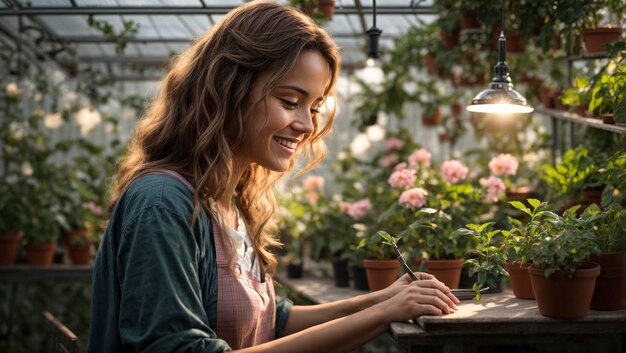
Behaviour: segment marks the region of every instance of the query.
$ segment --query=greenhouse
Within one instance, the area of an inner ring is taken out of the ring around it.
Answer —
[[[0,9],[0,352],[335,352],[587,352],[626,353],[626,1],[615,0],[1,0]]]

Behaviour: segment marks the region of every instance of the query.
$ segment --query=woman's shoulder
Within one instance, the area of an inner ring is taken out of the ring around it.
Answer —
[[[140,177],[131,183],[123,194],[120,200],[120,204],[130,207],[137,211],[151,207],[160,207],[175,211],[185,216],[193,212],[194,203],[192,191],[180,180],[170,175],[162,173],[152,173]]]

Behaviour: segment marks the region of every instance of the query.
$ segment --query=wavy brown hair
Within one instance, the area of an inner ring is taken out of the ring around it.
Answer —
[[[270,92],[292,68],[301,52],[309,50],[318,51],[328,63],[330,71],[329,81],[324,93],[325,98],[334,94],[340,63],[338,49],[327,33],[313,23],[311,19],[292,8],[265,1],[254,1],[234,9],[176,59],[165,78],[160,92],[138,123],[127,154],[119,165],[111,208],[114,207],[121,194],[133,181],[155,169],[166,169],[178,172],[195,187],[193,223],[197,218],[201,208],[216,217],[215,210],[210,207],[210,200],[218,200],[224,197],[226,181],[233,177],[233,152],[243,146],[246,129],[253,124],[244,120],[245,109],[251,104],[247,99],[256,80],[264,73],[271,72],[271,79],[263,86],[264,105]],[[277,262],[270,249],[281,244],[272,236],[275,227],[273,220],[276,204],[273,188],[283,173],[271,171],[253,163],[246,169],[236,188],[236,203],[248,229],[263,270],[273,273]],[[321,138],[330,131],[335,113],[334,109],[326,114],[326,120],[316,114],[313,118],[314,131],[297,149],[295,156],[305,155],[304,170],[310,169],[324,158],[326,150]],[[289,170],[293,169],[296,157],[291,160]],[[234,250],[231,254],[231,264],[235,257]]]

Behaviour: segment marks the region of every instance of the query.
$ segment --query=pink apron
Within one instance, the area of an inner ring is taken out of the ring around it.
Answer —
[[[219,338],[223,339],[234,349],[238,349],[253,346],[273,340],[275,333],[275,323],[276,309],[274,288],[271,276],[261,273],[265,278],[264,282],[259,281],[250,271],[242,270],[238,263],[233,264],[236,278],[227,267],[229,254],[224,246],[220,228],[217,222],[213,221],[213,228],[217,261],[218,283],[217,334]]]
[[[228,268],[229,253],[224,243],[220,225],[216,220],[212,219],[217,267],[218,290],[217,307],[217,336],[225,341],[234,349],[239,349],[257,345],[273,340],[275,333],[275,323],[276,309],[274,288],[271,276],[261,273],[266,281],[262,282],[255,278],[252,272],[243,270],[237,262],[233,263],[235,276]],[[151,173],[163,173],[174,177],[184,183],[193,192],[193,186],[179,174],[169,170],[156,170]]]

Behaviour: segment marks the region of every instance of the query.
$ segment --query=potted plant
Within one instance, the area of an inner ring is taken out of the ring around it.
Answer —
[[[16,260],[22,233],[26,219],[26,214],[27,210],[24,203],[24,200],[17,183],[18,177],[14,175],[13,176],[3,175],[0,181],[0,211],[0,266],[13,265]]]
[[[319,25],[323,25],[332,19],[334,12],[334,8],[335,0],[290,0],[291,6],[299,8],[303,12],[309,16]]]
[[[46,267],[51,266],[60,231],[58,220],[61,215],[58,205],[51,202],[50,198],[45,193],[37,192],[37,198],[41,198],[42,202],[31,202],[27,215],[29,220],[24,226],[23,231],[25,242],[24,248],[26,253],[26,258],[29,265]]]
[[[585,316],[590,306],[596,279],[600,272],[600,267],[596,264],[588,262],[590,255],[599,253],[600,250],[596,240],[594,227],[601,216],[590,211],[586,211],[577,216],[579,205],[566,210],[562,217],[553,213],[552,219],[545,223],[539,241],[535,243],[531,249],[529,257],[532,262],[529,272],[533,288],[541,315],[560,318],[577,318]]]
[[[389,286],[397,279],[398,271],[400,264],[396,259],[395,255],[392,250],[387,247],[381,246],[380,241],[380,237],[377,232],[373,232],[361,239],[358,248],[363,254],[363,264],[366,270],[368,283],[371,292],[383,289]]]
[[[581,213],[588,204],[595,203],[601,206],[601,196],[603,191],[606,186],[606,170],[603,168],[606,163],[607,157],[600,153],[593,153],[584,146],[580,145],[574,149],[570,149],[563,155],[562,160],[554,165],[546,165],[543,169],[544,173],[542,178],[554,191],[558,195],[572,200],[560,209],[564,210],[578,203],[583,205],[579,211]]]
[[[604,123],[615,124],[615,122],[626,123],[626,59],[616,54],[626,49],[626,42],[621,41],[610,47],[611,54],[609,63],[605,66],[593,77],[590,86],[590,95],[589,110],[594,111],[598,111],[602,118]],[[610,63],[611,71],[608,70]]]
[[[586,3],[581,8],[584,14],[582,20],[582,34],[586,52],[590,54],[600,52],[604,52],[607,44],[620,39],[622,32],[621,18],[626,10],[626,4],[620,0],[607,0],[593,3]]]
[[[601,212],[596,205],[592,205],[584,211],[592,215],[600,215],[595,232],[596,240],[600,249],[600,253],[592,255],[590,259],[591,261],[600,265],[600,274],[596,281],[595,287],[591,303],[591,308],[595,310],[618,310],[626,308],[626,208],[610,207]]]
[[[548,204],[535,199],[525,200],[530,207],[519,201],[511,201],[509,204],[531,218],[526,223],[509,216],[510,229],[491,229],[495,222],[489,222],[478,224],[469,224],[464,228],[457,230],[458,234],[477,237],[480,245],[474,250],[470,250],[466,255],[471,256],[465,263],[471,267],[471,273],[478,273],[477,281],[473,287],[479,299],[480,289],[484,287],[488,275],[508,275],[513,292],[516,297],[522,299],[535,299],[535,297],[528,273],[528,267],[532,264],[530,259],[531,251],[544,235],[546,225],[550,220],[557,219],[557,215],[547,210]]]

